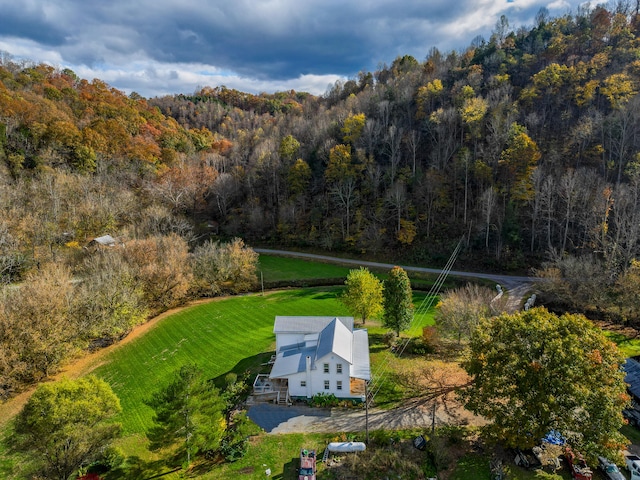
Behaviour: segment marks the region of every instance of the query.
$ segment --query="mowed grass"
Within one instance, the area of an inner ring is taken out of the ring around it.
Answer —
[[[275,338],[273,334],[273,322],[276,315],[324,315],[347,316],[351,315],[337,299],[340,287],[319,289],[302,289],[271,293],[264,296],[257,294],[214,301],[190,307],[164,319],[148,333],[112,352],[107,358],[105,363],[93,372],[108,382],[120,399],[123,411],[119,419],[123,425],[125,434],[144,433],[151,424],[152,410],[143,402],[170,381],[175,371],[183,365],[195,362],[209,378],[217,379],[217,385],[224,386],[224,377],[228,372],[242,373],[248,370],[259,371],[275,348]],[[423,326],[433,324],[433,312],[419,310],[408,334],[419,335]],[[372,328],[371,347],[382,347],[374,343],[386,329],[372,325],[364,325]],[[419,307],[426,295],[417,291],[414,295],[414,301]],[[377,364],[377,355],[372,354],[372,368]]]
[[[230,372],[242,373],[248,369],[256,369],[269,358],[260,354],[274,350],[273,322],[276,315],[328,315],[345,316],[349,314],[336,298],[337,289],[302,289],[266,294],[235,297],[192,306],[164,319],[153,329],[145,335],[121,347],[108,356],[104,364],[93,372],[108,382],[120,399],[123,411],[119,419],[122,423],[125,434],[143,433],[151,424],[152,410],[143,402],[170,381],[174,372],[183,365],[195,362],[209,378],[221,380]]]
[[[284,282],[291,281],[301,285],[306,280],[332,280],[343,284],[350,270],[359,269],[357,265],[344,266],[338,262],[334,264],[296,258],[261,254],[259,260],[259,270],[262,274],[262,278],[266,285],[276,282]],[[414,287],[426,290],[430,289],[439,276],[434,274],[406,271]],[[452,288],[466,284],[467,280],[456,279],[449,277],[444,283],[443,288]],[[387,279],[389,269],[365,267],[381,280]],[[491,282],[491,288],[495,285]]]
[[[626,357],[634,357],[640,355],[640,337],[628,337],[619,332],[604,330],[605,336],[615,343],[616,343],[618,347]]]
[[[259,258],[259,270],[262,274],[265,282],[300,281],[314,279],[331,279],[346,278],[350,270],[358,267],[347,267],[334,264],[311,261],[296,258],[276,256],[261,254]]]

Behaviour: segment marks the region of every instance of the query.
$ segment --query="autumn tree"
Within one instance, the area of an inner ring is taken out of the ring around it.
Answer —
[[[463,338],[468,340],[481,319],[491,316],[491,301],[495,296],[495,292],[488,288],[473,284],[467,284],[466,286],[444,292],[440,297],[435,318],[437,328],[442,335],[454,336],[459,344]]]
[[[111,420],[121,411],[119,400],[106,382],[94,376],[89,376],[75,380],[64,379],[59,381],[40,385],[29,399],[16,419],[15,428],[17,438],[15,444],[21,450],[28,453],[31,459],[36,461],[47,478],[66,480],[81,467],[86,466],[102,457],[106,448],[120,434],[121,426]]]
[[[148,435],[151,441],[150,449],[154,450],[166,447],[172,447],[178,441],[181,446],[180,450],[186,455],[186,464],[190,465],[193,457],[199,452],[205,453],[214,452],[219,448],[227,426],[224,414],[225,404],[218,391],[205,379],[202,371],[195,365],[184,365],[176,372],[172,381],[145,402],[156,411],[153,420],[156,425],[149,430]]]
[[[186,241],[174,233],[164,236],[158,236],[142,240],[134,240],[127,243],[125,248],[121,250],[124,259],[131,269],[137,286],[143,293],[143,297],[148,307],[153,311],[160,311],[177,305],[186,298],[192,281],[192,273],[190,268]]]
[[[150,191],[177,211],[183,211],[188,210],[194,213],[206,205],[206,201],[211,192],[212,187],[218,175],[217,171],[212,167],[199,162],[183,162],[164,171],[149,187]]]
[[[341,144],[331,148],[329,156],[329,162],[325,171],[325,178],[330,187],[330,193],[335,199],[337,204],[344,209],[345,215],[345,219],[343,229],[343,240],[350,237],[351,214],[352,206],[357,195],[356,186],[357,177],[360,171],[360,166],[353,159],[350,145],[343,145]]]
[[[613,303],[617,308],[620,319],[624,322],[632,321],[637,322],[639,318],[637,307],[640,303],[640,260],[633,259],[628,267],[617,279],[612,289]]]
[[[312,177],[312,172],[307,162],[302,159],[297,159],[289,169],[287,178],[289,190],[292,196],[302,195],[308,187]]]
[[[461,392],[467,409],[489,420],[488,433],[511,447],[530,448],[537,444],[551,429],[560,432],[572,447],[591,455],[599,454],[611,457],[627,444],[626,439],[618,432],[623,423],[622,410],[629,400],[621,367],[624,357],[613,342],[607,339],[601,330],[584,317],[576,314],[564,314],[559,317],[543,308],[535,308],[527,311],[481,320],[471,339],[468,354],[463,366],[472,378],[472,384]]]
[[[383,290],[382,282],[366,268],[362,267],[358,269],[350,271],[345,282],[345,289],[339,298],[340,302],[344,304],[351,313],[358,316],[364,324],[368,318],[376,317],[382,312]]]
[[[352,114],[344,120],[343,126],[341,130],[343,137],[343,141],[348,144],[354,145],[359,140],[361,136],[366,122],[366,118],[364,113],[357,114]]]
[[[129,332],[133,327],[142,323],[147,319],[148,311],[144,301],[143,290],[135,280],[135,275],[130,266],[126,264],[119,252],[115,251],[106,251],[86,258],[83,267],[83,281],[76,288],[76,294],[72,311],[74,320],[83,339],[87,341],[97,340],[108,341],[120,338]]]
[[[300,147],[300,143],[291,135],[287,135],[281,140],[279,149],[279,153],[282,159],[288,164],[291,162],[298,151]]]
[[[57,264],[43,264],[40,269],[29,273],[20,288],[8,290],[0,299],[0,351],[4,351],[5,363],[0,365],[3,383],[0,393],[6,388],[10,391],[20,385],[36,382],[56,372],[63,361],[78,348],[78,330],[70,315],[74,297],[71,274],[67,267]]]
[[[223,292],[236,293],[248,291],[257,284],[256,270],[259,256],[253,249],[245,245],[243,239],[237,238],[225,244],[215,241],[208,241],[194,249],[192,260],[193,270],[196,281],[197,287],[206,294],[216,295]]]
[[[510,129],[507,146],[500,155],[499,163],[501,174],[501,184],[503,185],[504,191],[511,199],[518,201],[526,201],[533,195],[532,178],[532,174],[541,156],[541,154],[536,143],[531,139],[524,128],[514,122]]]
[[[413,319],[414,311],[410,281],[405,270],[398,266],[395,266],[390,270],[388,278],[384,281],[384,297],[383,304],[384,312],[382,320],[385,327],[394,330],[397,336],[403,330],[407,329],[410,325]]]

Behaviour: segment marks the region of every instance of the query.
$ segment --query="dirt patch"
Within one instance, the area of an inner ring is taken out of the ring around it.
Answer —
[[[609,321],[595,320],[591,320],[594,324],[603,330],[611,331],[612,332],[623,335],[628,338],[636,338],[640,335],[640,331],[632,327],[627,325],[623,325],[615,323]]]

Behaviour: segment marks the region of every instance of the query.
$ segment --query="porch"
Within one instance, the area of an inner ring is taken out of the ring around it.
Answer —
[[[268,374],[259,374],[254,381],[252,394],[255,401],[271,401],[275,403],[284,405],[291,403],[289,395],[288,384],[288,379],[271,379]]]

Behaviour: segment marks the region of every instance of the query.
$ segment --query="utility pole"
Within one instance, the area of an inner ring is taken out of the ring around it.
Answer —
[[[260,273],[261,279],[261,286],[262,296],[264,296],[264,288],[263,273],[261,269]]]
[[[432,405],[432,424],[431,431],[432,435],[434,434],[435,430],[435,418],[436,408],[436,404],[435,399]]]
[[[368,412],[369,399],[368,394],[368,381],[365,380],[365,422],[366,440],[365,442],[368,446],[369,442],[369,433]]]

